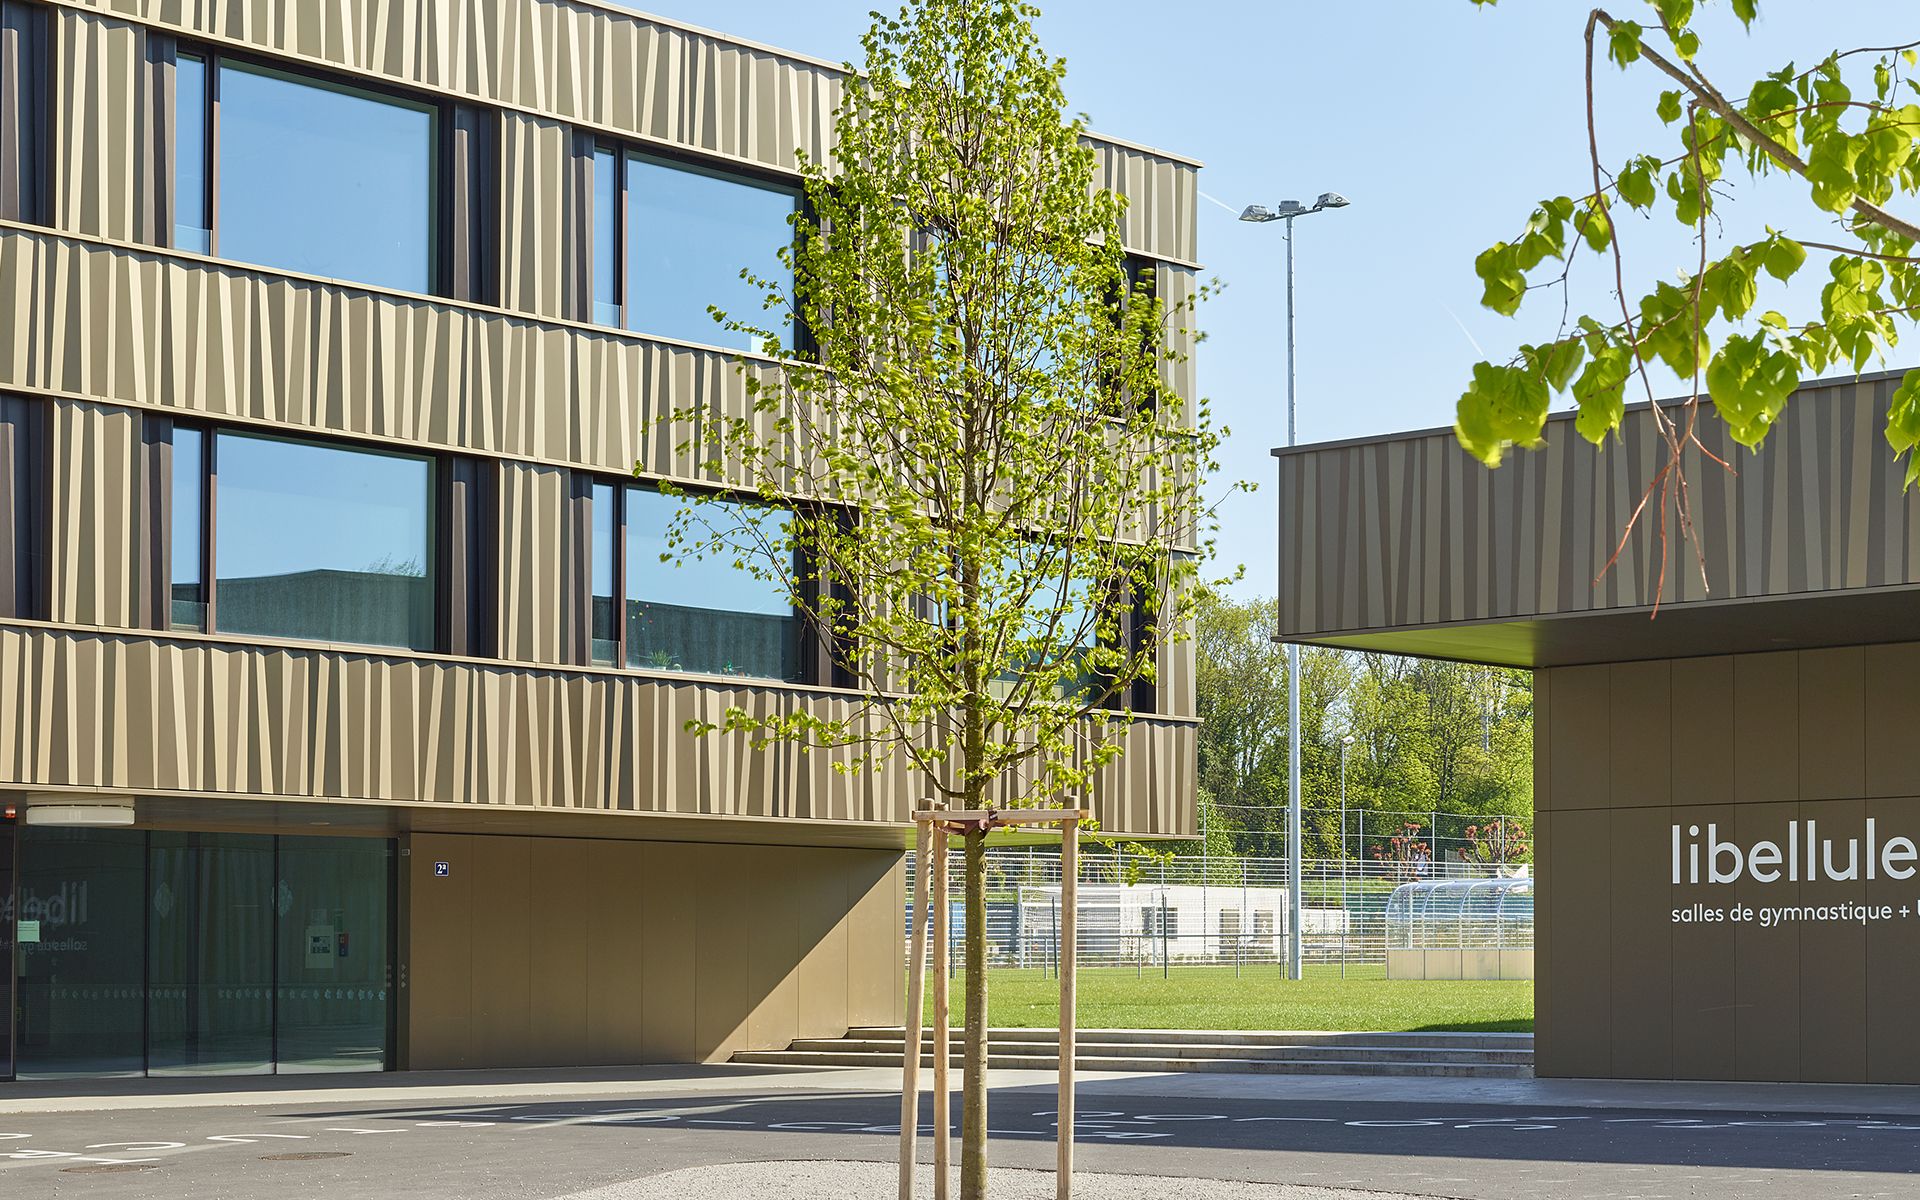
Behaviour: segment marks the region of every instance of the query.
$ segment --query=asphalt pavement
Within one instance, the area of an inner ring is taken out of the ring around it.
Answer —
[[[629,1072],[464,1073],[329,1080],[156,1081],[84,1085],[0,1084],[0,1197],[247,1197],[295,1195],[311,1200],[402,1197],[546,1200],[715,1164],[812,1160],[892,1161],[898,1136],[897,1072],[706,1069]],[[1083,1077],[1075,1130],[1078,1162],[1087,1172],[1225,1180],[1479,1200],[1558,1198],[1914,1197],[1920,1194],[1920,1090],[1596,1083],[1139,1075]],[[1055,1098],[1044,1073],[995,1073],[990,1118],[993,1161],[1010,1168],[1052,1166]],[[931,1129],[932,1098],[923,1099],[922,1126]]]

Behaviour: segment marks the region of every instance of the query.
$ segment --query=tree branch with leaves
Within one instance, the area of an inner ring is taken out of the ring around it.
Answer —
[[[1756,450],[1780,418],[1803,378],[1839,366],[1858,372],[1893,348],[1920,310],[1920,82],[1912,77],[1920,40],[1826,52],[1810,69],[1788,64],[1738,89],[1725,89],[1706,72],[1694,0],[1645,0],[1651,19],[1643,24],[1594,8],[1585,23],[1588,191],[1542,201],[1516,238],[1491,246],[1475,261],[1486,307],[1511,317],[1539,290],[1560,292],[1563,316],[1552,340],[1520,347],[1510,360],[1479,362],[1457,408],[1456,434],[1463,447],[1493,467],[1510,447],[1540,446],[1554,396],[1572,400],[1578,434],[1597,445],[1621,428],[1629,386],[1646,398],[1666,452],[1621,535],[1620,548],[1650,507],[1659,515],[1661,555],[1654,602],[1664,596],[1670,513],[1705,579],[1704,554],[1692,527],[1687,459],[1692,450],[1724,469],[1737,469],[1709,452],[1698,436],[1704,401],[1735,442]],[[1675,133],[1677,146],[1632,155],[1610,167],[1602,158],[1593,77],[1603,55],[1623,71],[1643,69],[1662,77],[1653,109]],[[1826,220],[1835,232],[1816,241],[1767,228],[1714,255],[1708,221],[1726,219],[1726,179],[1794,177],[1806,186],[1807,216]],[[1617,217],[1625,211],[1663,211],[1691,231],[1699,250],[1691,271],[1632,297]],[[1816,318],[1796,320],[1776,311],[1755,312],[1760,275],[1791,282],[1805,270],[1809,250],[1822,254],[1828,271]],[[1920,477],[1920,372],[1915,370],[1895,390],[1885,432],[1894,455],[1906,455],[1909,487]],[[1610,265],[1618,313],[1568,316],[1567,279],[1583,247]],[[1648,367],[1657,361],[1692,386],[1687,397],[1667,405],[1656,399]],[[1749,27],[1757,16],[1758,0],[1730,0],[1732,12]]]

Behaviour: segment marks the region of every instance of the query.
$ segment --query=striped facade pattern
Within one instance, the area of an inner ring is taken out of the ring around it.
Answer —
[[[98,19],[79,12],[58,11],[51,37],[55,48],[52,147],[57,160],[52,173],[52,225],[71,232],[122,241],[159,241],[148,214],[155,210],[155,188],[161,185],[155,152],[157,119],[152,92],[141,86],[148,49],[148,32],[139,26]]]
[[[145,516],[139,497],[149,468],[144,454],[140,415],[128,410],[96,405],[60,404],[52,406],[52,522],[54,537],[51,618],[57,622],[79,625],[135,628],[147,624],[139,609],[144,586],[142,546]]]
[[[347,5],[332,0],[61,0],[74,7],[217,43],[305,60],[312,64],[551,118],[619,136],[695,151],[781,172],[793,171],[798,151],[817,161],[826,158],[844,74],[840,68],[658,22],[618,8],[556,0],[371,0]],[[1100,183],[1131,198],[1125,233],[1130,251],[1194,265],[1197,176],[1192,164],[1133,147],[1099,141]],[[110,158],[127,134],[91,114],[82,119],[105,122],[102,146],[65,142],[67,154],[93,156],[124,171],[133,158]],[[123,28],[111,21],[93,20],[102,29]],[[87,114],[87,96],[70,97]],[[111,89],[101,103],[119,108]]]
[[[752,407],[732,353],[511,316],[499,311],[348,288],[0,226],[0,290],[8,309],[0,321],[0,389],[50,393],[205,418],[279,425],[442,450],[463,450],[626,475],[637,461],[656,474],[699,479],[674,452],[679,435],[662,421],[687,408],[744,416]]]
[[[585,130],[681,148],[777,172],[791,169],[795,149],[822,154],[841,75],[832,68],[592,5],[532,0],[259,0],[54,0],[48,227],[0,220],[0,392],[46,408],[50,430],[50,597],[32,613],[52,623],[0,627],[0,784],[896,822],[925,791],[899,770],[867,780],[833,774],[829,755],[752,749],[744,738],[687,735],[687,719],[717,720],[730,702],[760,713],[788,705],[852,706],[855,698],[814,690],[549,668],[582,660],[566,581],[582,570],[566,517],[573,472],[652,474],[708,483],[659,422],[678,410],[744,414],[750,405],[734,354],[582,325],[586,284],[569,265],[587,220],[577,141]],[[495,638],[498,661],[319,646],[247,647],[220,637],[115,635],[159,624],[150,513],[167,477],[150,441],[158,417],[352,438],[402,449],[480,456],[498,480]],[[167,249],[166,33],[499,106],[501,307],[372,289],[237,265]],[[1142,835],[1187,833],[1195,822],[1192,642],[1163,649],[1159,719],[1141,719],[1094,801],[1109,830]],[[1194,166],[1127,146],[1098,143],[1103,181],[1129,195],[1128,249],[1159,259],[1162,294],[1172,303],[1193,292]],[[1183,395],[1195,394],[1192,362],[1168,367]]]
[[[1602,571],[1666,453],[1649,410],[1630,410],[1621,437],[1598,449],[1577,436],[1569,416],[1552,419],[1541,451],[1513,453],[1498,470],[1488,471],[1458,447],[1451,432],[1279,452],[1280,631],[1302,637],[1417,626],[1647,607],[1654,601],[1659,567],[1659,504],[1650,502],[1612,570]],[[1673,536],[1664,605],[1920,584],[1920,492],[1909,492],[1882,436],[1896,375],[1810,386],[1798,393],[1758,454],[1732,443],[1711,411],[1700,416],[1699,439],[1730,471],[1692,449],[1686,456],[1692,516],[1705,550],[1707,580],[1704,589],[1690,549]]]
[[[809,705],[831,719],[856,719],[864,702],[856,695],[692,678],[682,681],[625,673],[542,670],[497,663],[371,652],[363,648],[263,648],[192,635],[123,635],[0,622],[0,709],[15,715],[0,724],[0,784],[361,801],[458,803],[592,811],[875,822],[906,822],[926,787],[901,760],[852,777],[833,768],[847,754],[778,745],[756,750],[747,738],[695,735],[688,721],[719,722],[731,706],[761,718]],[[1129,750],[1092,790],[1093,810],[1107,828],[1144,835],[1180,832],[1197,819],[1183,774],[1195,751],[1191,723],[1141,719],[1124,732]]]
[[[501,124],[501,301],[509,309],[549,318],[582,319],[587,315],[585,281],[573,277],[574,249],[585,234],[588,196],[576,169],[573,130],[562,123],[516,114],[506,114]]]

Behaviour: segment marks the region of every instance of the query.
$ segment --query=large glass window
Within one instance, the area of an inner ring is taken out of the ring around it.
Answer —
[[[793,243],[791,218],[798,206],[798,194],[791,189],[636,154],[625,154],[617,183],[622,198],[614,200],[615,176],[611,154],[595,158],[595,319],[647,334],[756,351],[767,347],[726,329],[708,310],[715,307],[734,318],[778,330],[782,314],[764,310],[764,290],[741,277],[743,270],[792,294],[792,271],[780,261],[779,250]],[[611,219],[616,211],[625,217],[621,227]]]
[[[175,146],[175,210],[174,247],[207,254],[211,248],[211,218],[209,156],[212,106],[205,61],[198,56],[177,55],[175,66],[176,111]]]
[[[695,503],[643,487],[594,489],[594,651],[597,662],[623,658],[627,666],[666,671],[684,671],[799,682],[806,682],[802,623],[785,591],[778,584],[759,578],[729,555],[699,555],[684,547],[669,547],[667,534],[681,506]],[[772,545],[788,538],[791,513],[748,508],[728,501],[714,501],[694,506],[692,528],[734,531],[753,528]],[[624,611],[624,622],[615,631],[601,617],[606,610]],[[625,570],[613,571],[613,550],[618,545]],[[618,580],[619,597],[601,593]]]
[[[433,291],[437,115],[435,108],[229,60],[183,58],[176,76],[178,128],[176,202],[180,243],[231,258],[316,275],[417,292]],[[187,144],[198,137],[201,152]]]
[[[17,905],[20,933],[16,1033],[19,1077],[138,1075],[144,1070],[146,834],[134,831],[27,828],[23,830]]]
[[[217,435],[214,498],[216,509],[214,624],[218,631],[428,649],[435,643],[432,571],[432,463],[429,459],[222,431]]]
[[[172,437],[172,464],[169,563],[170,627],[176,629],[205,630],[206,575],[205,549],[206,435],[197,428],[175,426]]]
[[[389,1042],[389,968],[391,953],[389,898],[392,885],[393,847],[386,839],[319,837],[279,838],[279,878],[273,894],[279,921],[276,956],[277,1069],[281,1073],[382,1070]]]
[[[19,1077],[287,1073],[385,1069],[391,1046],[393,843],[386,839],[30,827],[19,832],[21,869],[17,895],[7,887],[0,911],[10,932],[19,919],[19,1004],[0,1016],[0,1077],[4,1077],[7,1018],[16,1021]],[[0,825],[0,851],[14,831]]]
[[[262,1074],[273,1070],[272,948],[275,931],[273,892],[274,839],[270,836],[173,832],[151,834],[148,888],[147,1070],[152,1075]]]

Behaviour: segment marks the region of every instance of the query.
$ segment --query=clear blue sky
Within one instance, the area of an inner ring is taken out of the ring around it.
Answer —
[[[1563,0],[1511,0],[1486,11],[1460,0],[1167,4],[1162,0],[1042,0],[1041,35],[1050,52],[1067,58],[1069,97],[1099,131],[1203,159],[1201,189],[1230,208],[1339,190],[1354,204],[1297,223],[1300,438],[1306,442],[1447,425],[1474,361],[1550,334],[1559,314],[1550,304],[1514,322],[1481,309],[1471,262],[1489,243],[1513,236],[1539,198],[1581,192],[1588,171],[1582,115],[1583,5]],[[1201,202],[1200,259],[1228,289],[1202,313],[1201,387],[1230,431],[1224,473],[1262,485],[1224,508],[1219,559],[1247,566],[1242,595],[1272,594],[1275,566],[1271,447],[1286,440],[1281,228],[1240,224],[1226,208]],[[1767,0],[1750,35],[1716,2],[1698,26],[1707,42],[1702,67],[1732,88],[1792,59],[1808,65],[1830,49],[1908,41],[1917,34],[1910,0]],[[832,0],[657,0],[632,7],[836,61],[855,58],[873,4]],[[1663,79],[1642,64],[1625,75],[1605,63],[1599,75],[1600,149],[1604,163],[1669,145],[1651,111]],[[1727,238],[1746,241],[1771,223],[1808,238],[1828,232],[1785,185],[1740,189],[1722,212]],[[1631,295],[1692,262],[1697,251],[1665,216],[1625,225]],[[1585,256],[1576,275],[1575,304],[1595,311],[1610,303],[1601,259]],[[1809,263],[1810,288],[1761,298],[1791,316],[1810,314],[1824,270]],[[1617,15],[1638,17],[1644,6],[1620,0]],[[1919,362],[1909,346],[1891,366]]]

